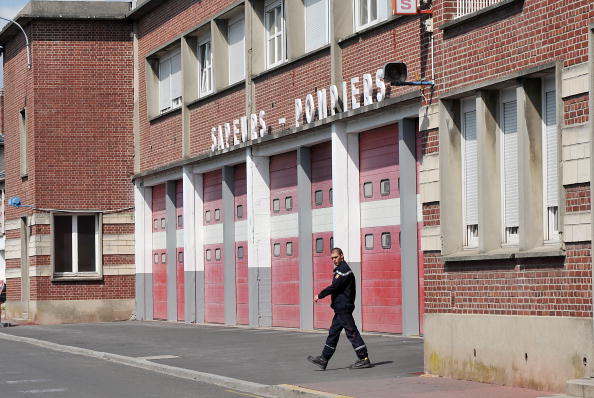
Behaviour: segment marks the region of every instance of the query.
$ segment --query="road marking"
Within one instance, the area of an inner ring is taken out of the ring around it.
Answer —
[[[334,398],[354,398],[354,397],[343,395],[339,395],[311,389],[306,388],[294,385],[286,384],[280,384],[279,387],[290,390],[298,392],[314,394],[321,397]]]
[[[179,358],[179,356],[171,355],[159,355],[155,356],[150,356],[142,357],[138,357],[139,359],[150,360],[155,360],[170,359],[174,359]]]
[[[47,389],[31,390],[19,391],[20,393],[27,394],[39,394],[43,393],[60,392],[64,392],[68,390],[67,388],[56,388],[52,389]]]
[[[264,398],[261,396],[237,391],[227,389],[224,391],[229,392],[239,395],[256,398]]]
[[[49,379],[31,379],[27,380],[8,380],[4,382],[7,384],[15,384],[30,383],[35,383],[52,381]]]

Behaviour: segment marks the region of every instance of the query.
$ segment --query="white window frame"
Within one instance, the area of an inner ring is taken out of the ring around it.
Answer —
[[[176,49],[163,56],[159,58],[158,74],[159,80],[159,108],[160,113],[164,113],[177,108],[181,107],[182,103],[182,95],[180,91],[180,96],[173,98],[172,95],[173,88],[172,79],[171,65],[172,59],[179,55],[180,59],[180,88],[183,88],[181,80],[181,49]],[[169,88],[169,106],[162,107],[161,97],[163,94],[161,84],[161,69],[165,63],[169,63],[170,70],[168,78]]]
[[[308,6],[307,1],[309,0],[304,0],[304,6],[305,10],[304,15],[305,40],[305,51],[308,52],[313,51],[326,45],[329,43],[329,27],[330,23],[329,18],[329,0],[323,0],[325,8],[324,12],[326,17],[325,19],[326,25],[325,23],[324,39],[322,43],[316,46],[309,47],[309,43],[310,41],[308,36],[309,28],[307,21],[307,10]]]
[[[385,0],[353,0],[354,14],[354,23],[355,31],[363,30],[380,22],[387,18],[387,4]],[[360,8],[359,6],[362,1],[367,2],[368,18],[364,24],[359,24],[360,16]],[[376,19],[371,20],[369,12],[370,8],[369,6],[374,1],[376,5],[377,14]]]
[[[229,84],[233,84],[245,80],[246,73],[245,60],[245,22],[243,14],[241,14],[233,18],[228,21],[228,26],[227,31],[228,39],[230,36],[230,30],[231,26],[236,24],[242,21],[244,27],[243,31],[242,48],[242,58],[243,64],[242,73],[239,77],[234,79],[231,73],[231,65],[234,61],[235,57],[231,53],[231,48],[229,45],[228,51],[229,67],[228,74]]]
[[[500,108],[499,132],[501,137],[500,144],[500,152],[501,156],[500,161],[500,167],[501,179],[500,183],[501,195],[501,210],[502,232],[502,246],[518,246],[519,242],[519,226],[507,227],[505,219],[506,219],[506,208],[505,203],[506,199],[505,190],[505,163],[504,159],[505,153],[504,147],[505,143],[504,124],[504,104],[516,101],[516,134],[518,134],[518,120],[516,87],[501,90],[499,109]],[[521,211],[518,196],[518,211]],[[518,157],[520,156],[518,147]],[[520,181],[518,181],[518,189],[519,185]],[[519,135],[518,137],[518,144],[519,142]]]
[[[546,114],[546,97],[548,93],[554,93],[555,97],[555,122],[554,127],[556,132],[558,124],[557,115],[556,90],[555,77],[543,79],[542,86],[542,129],[543,133],[542,140],[543,197],[543,226],[545,243],[556,243],[560,241],[559,228],[559,207],[558,203],[560,199],[558,186],[559,180],[559,169],[557,166],[557,206],[548,207],[548,198],[549,180],[547,163],[548,163],[547,133]],[[559,156],[558,152],[559,138],[557,133],[556,145],[557,149],[557,162]]]
[[[213,58],[212,47],[212,43],[210,35],[204,35],[199,39],[197,44],[198,62],[198,74],[199,96],[201,97],[210,94],[214,91],[214,80],[212,64]],[[203,66],[206,65],[204,71],[210,75],[210,87],[204,87],[203,82]],[[210,59],[206,60],[206,61],[202,59],[202,54],[201,47],[207,45],[208,45]]]
[[[475,132],[477,143],[477,152],[478,150],[478,131],[476,131],[476,97],[461,99],[461,131],[462,135],[461,144],[462,184],[462,207],[463,227],[464,247],[468,249],[474,249],[478,247],[479,243],[479,230],[478,219],[476,224],[466,224],[466,194],[467,192],[466,181],[464,177],[466,174],[466,134],[466,121],[465,114],[474,111],[475,113]],[[477,175],[478,173],[478,162],[477,164]],[[478,180],[477,182],[477,189],[478,187]]]
[[[75,278],[103,278],[102,248],[102,217],[101,213],[57,213],[51,213],[51,253],[52,273],[54,279]],[[95,220],[95,271],[78,272],[78,235],[77,231],[78,227],[78,216],[94,216]],[[72,224],[71,239],[72,237],[72,271],[68,272],[56,272],[55,261],[56,257],[55,248],[55,217],[70,217]]]
[[[284,0],[275,0],[266,3],[264,15],[265,23],[266,40],[265,44],[266,48],[266,62],[267,68],[272,68],[285,62],[286,56],[285,18],[284,9]],[[269,13],[279,7],[280,9],[281,26],[279,31],[272,35],[270,34],[269,17]],[[271,40],[275,40],[275,57],[274,62],[270,63],[269,43]],[[281,41],[281,51],[280,58],[276,51],[277,46],[276,43],[277,39]]]

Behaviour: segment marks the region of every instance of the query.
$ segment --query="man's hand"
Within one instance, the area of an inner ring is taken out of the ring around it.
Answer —
[[[313,299],[315,300],[313,301],[317,303],[319,299],[318,295],[315,295]]]

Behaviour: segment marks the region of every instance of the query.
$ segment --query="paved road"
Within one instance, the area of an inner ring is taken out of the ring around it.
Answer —
[[[356,377],[366,379],[409,376],[423,371],[423,343],[421,339],[392,336],[364,335],[372,361],[378,365],[374,368],[355,371],[346,368],[357,359],[351,346],[343,333],[335,355],[324,373],[306,361],[306,355],[319,355],[325,339],[325,333],[308,333],[286,330],[263,330],[217,326],[202,326],[160,322],[135,322],[42,326],[24,326],[0,329],[0,332],[39,339],[61,344],[135,357],[170,355],[176,358],[154,361],[164,364],[268,385],[285,384],[297,385],[331,381],[350,380],[357,373]]]
[[[111,363],[106,361],[53,351],[23,343],[0,340],[0,398],[11,398],[41,397],[46,398],[109,398],[113,397],[124,398],[130,397],[215,398],[236,398],[247,397],[244,393],[194,381],[181,379],[127,366]]]

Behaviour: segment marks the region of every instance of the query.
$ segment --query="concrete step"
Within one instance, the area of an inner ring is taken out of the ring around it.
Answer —
[[[588,378],[586,379],[578,379],[568,380],[566,383],[566,393],[569,397],[590,398],[594,398],[594,379]]]

